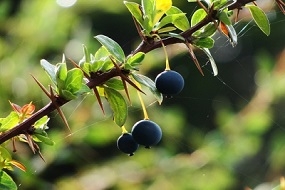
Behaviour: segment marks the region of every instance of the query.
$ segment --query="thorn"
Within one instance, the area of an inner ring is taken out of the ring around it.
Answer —
[[[121,69],[119,67],[112,58],[110,58],[119,74],[119,77],[120,75],[122,81],[123,81],[124,86],[127,96],[129,95],[126,87],[124,83],[125,83],[125,81],[127,82],[136,89],[144,94],[145,94],[138,86],[129,79],[126,75],[122,73]]]
[[[208,9],[202,4],[200,0],[197,0],[197,2],[200,6],[201,7],[205,10],[206,13],[208,13]]]
[[[44,162],[46,162],[41,152],[40,153],[40,149],[38,145],[33,141],[33,143],[36,148],[36,150],[39,155]]]
[[[14,152],[18,151],[16,149],[16,146],[15,142],[16,144],[15,137],[12,138],[13,152]]]
[[[130,104],[131,102],[128,90],[127,85],[125,80],[121,77],[123,84],[125,92],[129,101]]]
[[[77,63],[74,63],[76,62],[71,59],[69,57],[68,59],[73,65],[75,67],[79,69],[83,72],[84,76],[89,79],[90,78],[89,74],[84,71]]]
[[[202,75],[203,77],[204,75],[204,74],[197,59],[193,50],[190,46],[189,42],[187,40],[186,43],[185,43],[188,49],[192,59],[194,62],[196,66]]]
[[[57,104],[55,100],[56,100],[56,98],[54,94],[51,86],[50,85],[51,99],[52,103],[54,104],[59,114],[65,125],[68,129],[71,134],[71,130],[65,117],[62,111],[58,105]]]
[[[47,91],[45,87],[32,75],[31,74],[32,77],[38,85],[48,97],[52,100],[51,94]]]
[[[27,142],[29,146],[34,154],[36,153],[36,150],[34,146],[34,143],[31,137],[28,133],[25,133],[26,139],[27,137]]]
[[[94,87],[93,90],[97,99],[101,109],[104,115],[105,115],[105,113],[102,101],[98,91],[96,87]]]
[[[139,24],[136,19],[132,16],[132,17],[134,21],[135,26],[139,35],[141,39],[141,40],[147,42],[147,39],[146,38],[141,31],[141,28]]]
[[[71,130],[65,117],[59,106],[58,106],[56,102],[56,98],[53,91],[52,87],[50,85],[50,93],[46,90],[42,84],[32,75],[31,75],[34,79],[36,82],[44,92],[49,98],[55,106],[58,112],[64,123],[67,127],[70,133],[71,133]]]

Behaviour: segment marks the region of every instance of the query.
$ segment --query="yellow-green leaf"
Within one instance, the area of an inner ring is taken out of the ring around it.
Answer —
[[[127,104],[123,96],[117,91],[113,89],[108,87],[104,87],[105,96],[107,99],[113,112],[113,117],[114,121],[117,125],[121,127],[125,124],[127,117],[128,113],[128,109]]]
[[[270,24],[268,19],[266,15],[263,10],[258,7],[259,6],[251,5],[246,5],[247,8],[249,8],[249,10],[254,20],[257,25],[261,30],[264,33],[268,36],[270,35]]]
[[[125,55],[124,52],[119,44],[112,39],[106,36],[102,35],[98,35],[94,37],[107,49],[107,50],[115,59],[122,63],[123,63],[125,59]]]
[[[0,189],[3,190],[17,190],[17,186],[16,184],[11,177],[12,176],[9,176],[6,172],[2,170],[1,172],[0,170]]]
[[[172,4],[172,0],[156,0],[156,5],[155,16],[153,22],[155,24],[160,20],[163,15],[164,14],[171,8]]]

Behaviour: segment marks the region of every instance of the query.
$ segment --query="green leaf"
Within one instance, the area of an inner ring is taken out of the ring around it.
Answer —
[[[162,38],[163,35],[168,35],[166,34],[162,34],[164,33],[168,33],[177,29],[178,28],[170,26],[168,27],[164,27],[158,30],[158,32]]]
[[[143,14],[140,8],[140,5],[138,3],[132,2],[124,1],[124,5],[125,4],[129,11],[139,24],[143,27]]]
[[[90,93],[92,91],[87,85],[82,83],[82,85],[80,89],[76,92],[74,94],[78,95],[76,96],[82,95],[88,93]]]
[[[217,28],[215,24],[214,23],[210,23],[200,29],[193,33],[193,36],[198,37],[196,38],[200,38],[211,37],[217,30]]]
[[[33,126],[34,126],[35,129],[39,128],[40,129],[44,130],[48,129],[47,124],[50,119],[48,116],[43,116],[43,117],[36,121]]]
[[[102,35],[98,35],[94,37],[107,49],[107,50],[113,57],[121,63],[123,63],[125,59],[125,55],[122,49],[119,44],[110,38],[106,36]]]
[[[1,172],[0,170],[0,189],[3,190],[17,190],[17,186],[15,182],[13,180],[6,172],[2,170]]]
[[[187,19],[186,14],[183,13],[183,11],[182,11],[178,8],[174,6],[172,6],[166,13],[166,15],[169,15],[182,13],[184,14],[184,16],[178,19],[173,22],[174,26],[181,30],[182,31],[184,31],[190,28],[189,20]]]
[[[249,8],[249,10],[254,20],[257,25],[261,30],[264,33],[268,36],[270,35],[270,24],[268,19],[266,15],[263,10],[258,7],[259,6],[251,5],[246,5],[247,8]]]
[[[59,89],[63,89],[65,84],[65,82],[67,75],[67,68],[66,63],[58,63],[56,66],[56,76],[57,86]]]
[[[43,131],[43,133],[42,134],[38,134],[36,133],[32,136],[34,136],[41,142],[48,145],[52,146],[56,143],[50,139],[47,135],[47,133]]]
[[[221,11],[218,15],[219,20],[223,22],[223,23],[227,25],[231,25],[232,24],[230,19],[225,11]]]
[[[116,90],[124,90],[124,86],[122,81],[116,78],[112,78],[105,82],[105,86],[106,84],[107,86]]]
[[[163,27],[168,24],[175,23],[176,20],[182,19],[186,16],[185,15],[184,13],[180,13],[178,14],[174,14],[168,15],[162,18],[161,22],[158,24],[159,25],[155,27],[155,30],[157,30]]]
[[[91,71],[91,64],[89,62],[85,62],[85,60],[81,60],[79,63],[80,68],[86,73],[89,75],[89,74]]]
[[[163,100],[163,96],[156,88],[154,81],[147,77],[143,75],[139,74],[132,73],[133,78],[139,83],[147,87],[152,93],[157,100],[159,104],[161,104]]]
[[[94,72],[94,73],[101,69],[106,61],[102,60],[97,60],[99,61],[96,61],[90,65],[90,72]]]
[[[204,19],[207,15],[206,11],[205,10],[201,8],[201,9],[196,10],[193,15],[191,19],[191,26],[194,26],[195,25]]]
[[[2,162],[3,160],[8,161],[12,160],[12,157],[10,153],[4,146],[0,145],[0,159],[1,157],[0,161]],[[2,169],[1,167],[2,167],[4,166],[1,166],[0,169],[1,171]]]
[[[155,10],[155,4],[156,0],[141,0],[142,8],[144,16],[144,17],[148,17],[149,18],[151,23],[153,23]]]
[[[59,95],[67,100],[72,100],[77,98],[77,96],[73,93],[67,90],[60,90],[59,93]]]
[[[65,89],[73,93],[74,93],[81,89],[82,84],[83,80],[83,73],[80,69],[76,68],[74,68],[72,69],[67,72],[67,76],[65,82]]]
[[[103,71],[107,71],[113,68],[114,66],[113,62],[109,59],[105,60],[107,61],[104,61],[100,69],[98,70]]]
[[[204,52],[208,57],[211,64],[212,70],[213,70],[213,74],[214,76],[218,75],[218,71],[215,61],[210,52],[209,49],[205,48],[200,48],[203,52],[204,50]]]
[[[204,38],[200,38],[193,40],[194,45],[199,47],[202,48],[207,48],[209,49],[213,47],[214,46],[214,42],[216,42],[210,37],[206,37]]]
[[[16,126],[19,122],[19,117],[17,113],[13,111],[5,118],[0,118],[0,132],[4,132]]]
[[[105,46],[101,46],[96,52],[94,57],[96,61],[100,60],[104,60],[103,61],[107,59],[108,57],[109,59],[109,55],[110,53],[108,51]]]
[[[55,85],[57,84],[56,79],[56,67],[57,66],[53,65],[44,59],[43,59],[39,61],[41,62],[40,63],[42,67],[47,73],[51,80]]]
[[[137,63],[141,63],[143,60],[145,56],[145,53],[141,52],[136,53],[135,55],[133,55],[127,59],[127,63],[129,63],[131,65],[137,65]]]
[[[87,48],[84,44],[83,47],[84,54],[85,60],[85,62],[90,63],[91,62],[89,53]]]
[[[128,113],[128,109],[127,104],[123,96],[117,91],[111,88],[105,87],[104,88],[105,96],[107,99],[113,112],[113,117],[114,121],[117,125],[121,127],[125,124],[127,117]]]

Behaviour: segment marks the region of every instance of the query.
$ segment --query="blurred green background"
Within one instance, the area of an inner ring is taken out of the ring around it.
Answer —
[[[196,52],[205,74],[204,78],[198,71],[183,45],[169,46],[167,50],[169,54],[171,67],[182,74],[185,79],[185,88],[181,94],[170,99],[166,99],[160,107],[151,94],[145,89],[148,96],[144,96],[150,118],[161,126],[163,131],[163,138],[159,145],[149,150],[142,147],[136,152],[135,156],[129,157],[118,150],[115,142],[122,132],[112,121],[112,114],[106,102],[104,104],[106,115],[102,114],[95,97],[91,95],[69,103],[62,108],[72,129],[72,135],[68,134],[64,125],[57,113],[52,113],[48,131],[51,138],[56,142],[55,146],[40,146],[46,162],[43,162],[39,156],[33,154],[26,144],[17,143],[17,152],[12,155],[26,165],[29,170],[25,173],[17,169],[11,174],[21,189],[97,190],[104,189],[141,189],[154,190],[158,189],[171,190],[177,189],[210,190],[257,188],[271,189],[279,183],[280,177],[285,175],[285,43],[284,39],[285,29],[285,17],[274,5],[274,1],[262,1],[271,23],[271,35],[267,38],[251,21],[247,12],[242,11],[239,17],[240,21],[235,24],[238,35],[238,45],[234,48],[221,36],[217,34],[215,47],[211,51],[217,62],[219,75],[214,78],[206,58],[202,53]],[[86,45],[92,53],[100,46],[92,36],[103,34],[112,38],[122,46],[126,54],[130,53],[140,41],[131,17],[121,0],[105,0],[57,1],[1,0],[0,5],[0,103],[1,117],[5,117],[11,110],[8,100],[20,105],[33,101],[40,110],[49,100],[32,79],[31,74],[37,78],[46,86],[51,83],[39,63],[42,58],[55,64],[61,61],[62,54],[78,62],[83,57],[82,44]],[[139,72],[153,78],[164,69],[165,58],[162,50],[155,50],[147,55]],[[131,101],[126,127],[129,131],[134,123],[144,117],[135,91],[131,89]],[[173,4],[187,13],[189,19],[197,5],[180,0],[173,0]]]

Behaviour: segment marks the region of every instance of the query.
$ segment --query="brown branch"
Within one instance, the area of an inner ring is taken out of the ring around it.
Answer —
[[[10,139],[20,134],[30,133],[33,131],[30,131],[34,123],[38,120],[44,116],[49,114],[53,111],[70,101],[68,101],[60,97],[55,97],[56,104],[50,102],[45,106],[39,110],[35,113],[29,118],[8,131],[4,132],[0,135],[0,144],[1,144]],[[87,84],[90,89],[92,89],[99,85],[116,76],[120,76],[120,71],[117,70],[117,68],[113,68],[113,69],[107,72],[103,73],[92,73],[90,80]],[[209,23],[214,21],[217,13],[216,11],[210,11],[207,17],[200,22],[196,25],[179,34],[184,38],[189,42],[191,42],[191,35],[198,30]],[[136,49],[131,53],[134,54],[138,52],[142,52],[147,53],[153,50],[161,47],[162,43],[158,41],[154,41],[153,39],[144,39]],[[184,43],[187,41],[177,38],[173,37],[169,37],[161,40],[163,40],[163,45],[167,45],[179,43]],[[253,2],[253,0],[237,0],[237,2],[228,7],[230,10],[237,9],[241,9],[241,7],[248,3]]]

